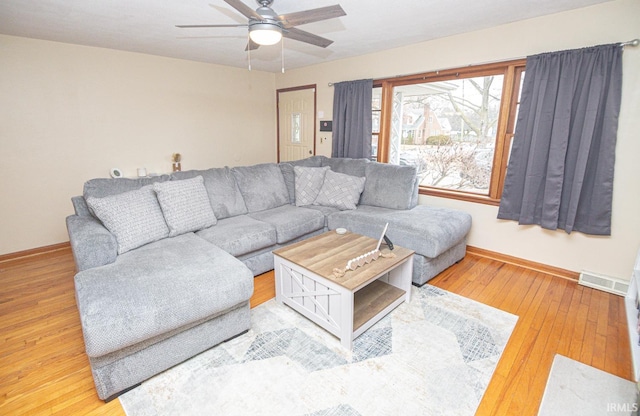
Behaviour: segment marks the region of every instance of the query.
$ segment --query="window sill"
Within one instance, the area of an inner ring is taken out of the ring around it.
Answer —
[[[500,200],[488,197],[489,196],[466,192],[432,188],[428,187],[420,186],[419,190],[419,194],[424,195],[447,198],[459,200],[496,206],[500,205]]]

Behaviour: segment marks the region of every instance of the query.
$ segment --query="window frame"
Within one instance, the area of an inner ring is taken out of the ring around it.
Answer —
[[[436,81],[444,81],[458,78],[462,75],[466,78],[496,75],[504,75],[493,162],[488,195],[456,190],[452,190],[421,185],[419,189],[419,194],[443,197],[498,206],[502,193],[511,144],[514,133],[522,76],[525,70],[526,59],[514,60],[449,69],[411,75],[374,80],[373,87],[381,87],[381,98],[380,131],[378,138],[378,162],[388,163],[394,87]]]
[[[380,137],[380,133],[382,129],[382,108],[380,105],[380,109],[372,109],[372,119],[373,117],[373,113],[378,113],[378,119],[379,123],[377,132],[372,129],[372,136],[371,138],[373,147],[373,138],[376,137],[376,155],[371,155],[370,158],[372,160],[378,160]],[[380,86],[373,85],[373,88],[380,88]],[[382,106],[382,96],[380,100]]]

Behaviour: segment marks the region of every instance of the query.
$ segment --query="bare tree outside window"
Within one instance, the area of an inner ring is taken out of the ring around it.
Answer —
[[[373,116],[374,132],[372,139],[376,149],[373,158],[382,162],[415,166],[420,174],[420,194],[498,205],[500,201],[520,99],[520,87],[525,71],[526,59],[461,67],[377,80],[374,84]]]
[[[394,88],[394,93],[402,97],[402,132],[400,152],[400,164],[417,166],[421,179],[421,185],[456,190],[486,194],[489,188],[496,140],[496,128],[499,116],[503,79],[502,75],[487,76],[408,85]]]

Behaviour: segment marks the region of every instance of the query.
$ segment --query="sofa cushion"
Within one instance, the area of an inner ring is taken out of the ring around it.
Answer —
[[[198,176],[189,179],[159,183],[154,183],[153,188],[156,193],[166,222],[169,229],[169,236],[171,237],[189,232],[196,231],[214,225],[217,220],[211,207],[202,176]]]
[[[108,231],[98,219],[91,215],[82,216],[76,215],[71,215],[66,218],[66,223],[70,242],[76,267],[76,271],[80,271],[91,268],[100,266],[114,262],[118,255],[118,244],[114,234]]]
[[[83,195],[85,199],[91,197],[102,198],[108,196],[120,194],[125,192],[139,189],[145,186],[151,185],[157,182],[164,182],[170,180],[170,175],[162,175],[158,176],[131,179],[129,178],[95,178],[84,183]]]
[[[412,279],[413,283],[420,286],[428,281],[458,261],[465,257],[466,253],[466,240],[464,239],[451,248],[445,251],[435,258],[431,258],[416,254],[413,259],[413,268]]]
[[[405,210],[413,207],[416,177],[416,168],[412,166],[403,166],[373,162],[367,165],[365,170],[367,179],[365,185],[360,201],[361,204],[388,208]]]
[[[295,205],[298,206],[311,205],[315,200],[324,182],[325,176],[330,167],[310,167],[294,166],[295,180]]]
[[[84,335],[86,351],[89,357],[99,357],[139,343],[154,337],[223,313],[250,299],[253,291],[253,276],[247,267],[234,257],[191,233],[176,237],[164,239],[119,256],[114,263],[80,272],[75,276],[76,296]]]
[[[231,169],[236,179],[239,188],[249,213],[278,207],[289,203],[289,194],[280,168],[275,163],[266,163],[257,165],[242,167],[235,167]]]
[[[187,179],[199,176],[203,177],[205,186],[213,212],[218,220],[238,215],[247,214],[247,209],[244,200],[233,175],[230,168],[226,167],[222,168],[214,168],[206,170],[191,170],[171,173],[172,179]]]
[[[246,215],[241,215],[220,220],[215,226],[200,231],[195,234],[200,237],[221,248],[232,255],[237,257],[258,250],[275,245],[277,240],[275,227],[267,223],[257,220]]]
[[[133,249],[168,236],[169,231],[152,185],[148,185],[139,189],[101,198],[91,197],[87,198],[87,204],[104,225],[116,238],[118,246],[118,255]]]
[[[362,177],[366,176],[366,167],[370,161],[366,159],[338,158],[323,158],[322,161],[322,166],[329,166],[332,171],[349,175],[354,176]]]
[[[320,205],[334,207],[343,210],[351,210],[355,209],[365,185],[365,178],[338,173],[329,170],[326,173],[324,182],[313,205]]]
[[[276,230],[276,237],[279,244],[286,243],[300,236],[323,228],[325,224],[325,219],[323,214],[318,211],[289,205],[285,205],[280,207],[264,211],[247,214],[253,218],[271,224]]]
[[[427,257],[433,258],[438,256],[463,240],[469,232],[471,225],[471,216],[465,212],[444,208],[419,205],[410,210],[398,210],[364,205],[360,205],[356,210],[336,212],[328,216],[328,226],[331,230],[342,227],[354,232],[374,238],[378,238],[384,226],[388,221],[389,226],[386,234],[394,244],[411,249],[417,253]]]
[[[324,215],[325,219],[325,223],[324,224],[326,228],[328,225],[328,215],[329,215],[340,210],[336,209],[338,208],[325,206],[317,205],[306,205],[308,206],[304,206],[304,208],[316,210],[320,212]]]
[[[294,168],[295,166],[314,167],[323,167],[323,161],[327,157],[316,155],[303,159],[292,161],[282,162],[278,164],[280,168],[289,194],[290,204],[295,204],[295,177]]]

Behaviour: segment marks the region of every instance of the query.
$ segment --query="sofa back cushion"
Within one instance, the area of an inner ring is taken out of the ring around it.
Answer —
[[[164,182],[170,180],[170,175],[162,175],[160,176],[148,177],[131,179],[127,178],[98,178],[90,180],[84,183],[83,195],[85,199],[91,197],[102,198],[108,196],[120,194],[129,191],[136,190],[148,185],[158,182]]]
[[[360,200],[360,204],[376,206],[379,207],[404,210],[413,208],[418,201],[415,197],[416,189],[416,168],[412,166],[403,166],[372,162],[366,165],[366,179],[365,187]]]
[[[256,212],[289,204],[289,194],[280,169],[276,163],[267,163],[250,166],[232,168],[231,170],[235,178],[247,208],[249,212]]]
[[[93,197],[87,197],[87,204],[108,230],[115,236],[118,247],[118,255],[151,242],[164,238],[169,235],[169,231],[152,185],[148,185],[139,189],[101,198]]]
[[[167,225],[169,229],[169,237],[173,237],[184,233],[198,231],[216,224],[217,221],[211,206],[204,184],[203,176],[197,176],[190,179],[171,181],[160,183],[154,183],[153,188],[156,193]]]
[[[329,166],[333,172],[346,174],[351,176],[364,177],[366,174],[366,166],[371,162],[367,159],[338,158],[324,158],[321,166]]]
[[[171,173],[172,179],[182,180],[202,176],[204,181],[204,186],[208,195],[210,204],[213,210],[215,216],[218,220],[239,215],[246,214],[247,210],[243,197],[239,189],[234,176],[228,167],[222,168],[214,168],[206,170],[193,170]]]
[[[91,211],[90,211],[85,199],[83,196],[73,196],[71,199],[75,214],[75,215],[84,217],[85,216],[92,216]]]

